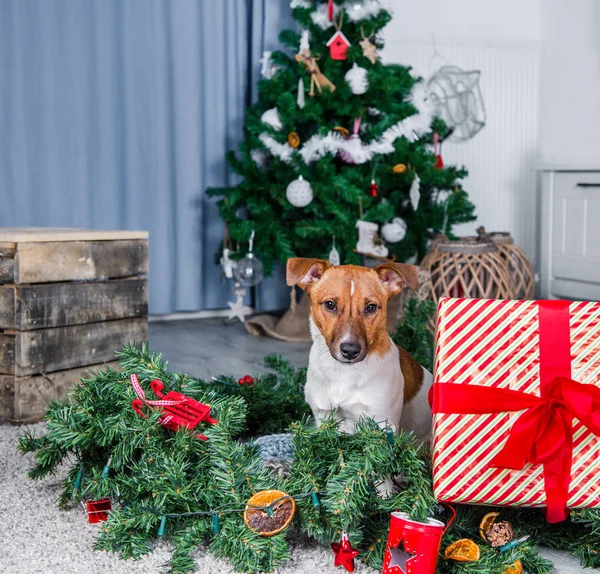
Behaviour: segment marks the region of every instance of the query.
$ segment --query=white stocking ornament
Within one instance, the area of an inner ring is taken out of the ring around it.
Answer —
[[[362,220],[357,220],[356,227],[358,230],[358,241],[356,247],[356,252],[366,255],[373,255],[379,257],[387,257],[389,252],[385,245],[377,244],[375,242],[376,235],[378,230],[378,225],[375,223]]]

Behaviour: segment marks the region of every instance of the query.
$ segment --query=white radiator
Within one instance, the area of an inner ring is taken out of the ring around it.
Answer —
[[[538,99],[539,45],[532,41],[511,41],[491,43],[477,40],[453,41],[437,39],[438,51],[449,64],[458,66],[466,70],[477,69],[482,71],[480,84],[487,112],[487,126],[467,143],[445,143],[442,150],[445,163],[465,165],[470,173],[464,185],[476,207],[477,222],[458,227],[455,232],[462,235],[472,234],[477,226],[483,223],[488,231],[510,231],[518,244],[534,259],[536,250],[537,200],[537,176],[533,166],[537,150],[538,120]],[[445,63],[440,57],[432,58],[434,51],[432,39],[423,37],[399,39],[385,37],[384,62],[411,65],[416,74],[427,78]]]

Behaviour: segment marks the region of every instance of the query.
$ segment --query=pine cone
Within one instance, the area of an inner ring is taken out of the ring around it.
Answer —
[[[514,537],[514,532],[510,524],[506,521],[500,521],[494,523],[486,532],[486,538],[492,547],[496,548],[504,545],[511,541]]]

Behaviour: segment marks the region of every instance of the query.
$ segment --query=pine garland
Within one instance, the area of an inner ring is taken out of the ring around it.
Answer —
[[[18,443],[21,453],[34,452],[36,463],[29,476],[36,480],[55,472],[61,463],[70,466],[58,503],[65,508],[85,500],[112,497],[113,508],[108,521],[102,524],[94,548],[119,552],[123,558],[137,558],[149,552],[162,527],[174,550],[168,566],[173,573],[194,571],[193,549],[207,542],[213,555],[228,559],[239,572],[270,572],[290,556],[286,532],[266,538],[247,529],[241,513],[253,492],[276,488],[297,499],[296,526],[302,533],[326,544],[339,539],[341,530],[348,530],[352,544],[361,551],[360,558],[374,568],[381,568],[391,510],[401,510],[421,521],[431,515],[446,522],[449,513],[433,500],[428,450],[416,446],[408,434],[393,437],[370,418],[361,420],[354,435],[340,433],[333,418],[316,428],[306,414],[307,408],[301,398],[305,373],[276,356],[266,360],[275,373],[262,376],[250,387],[228,378],[204,381],[169,372],[159,354],[130,346],[120,353],[120,371],[105,367],[78,385],[68,399],[52,403],[46,415],[47,435],[36,437],[26,430]],[[548,574],[553,566],[539,556],[534,545],[541,544],[564,549],[581,557],[584,566],[600,566],[600,511],[573,510],[571,522],[556,526],[547,526],[540,511],[502,508],[502,517],[512,522],[518,536],[531,535],[528,543],[503,554],[482,543],[482,558],[476,563],[457,563],[440,558],[439,573],[497,573],[519,558],[531,574]],[[209,441],[197,440],[190,431],[171,432],[158,424],[159,412],[149,412],[146,420],[134,412],[130,403],[136,396],[128,379],[135,372],[146,390],[151,379],[162,379],[166,391],[174,389],[210,405],[218,424],[200,429]],[[244,438],[251,435],[284,430],[289,422],[295,448],[294,461],[288,477],[279,477],[265,469],[256,445]],[[477,539],[479,520],[491,508],[460,506],[457,517],[447,534],[442,547],[459,538]],[[390,477],[400,477],[401,489],[390,499],[379,498],[376,483]]]

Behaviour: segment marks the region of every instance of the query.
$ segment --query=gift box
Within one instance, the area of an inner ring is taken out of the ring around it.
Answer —
[[[547,508],[549,522],[563,521],[568,514],[567,508],[600,507],[600,303],[585,302],[442,299],[439,304],[434,384],[430,396],[434,416],[432,446],[434,492],[437,500],[447,502]]]

